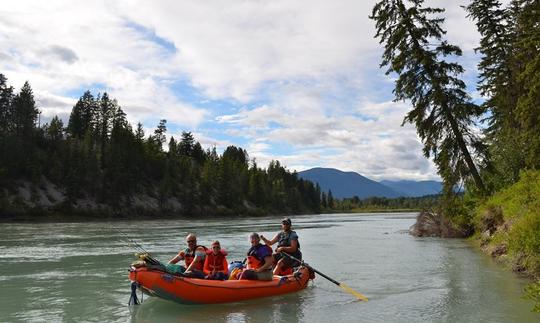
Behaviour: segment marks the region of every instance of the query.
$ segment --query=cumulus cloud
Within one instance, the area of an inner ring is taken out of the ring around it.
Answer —
[[[0,13],[0,69],[17,88],[27,79],[31,82],[44,116],[51,117],[56,114],[67,116],[76,97],[73,93],[88,88],[107,92],[118,100],[133,124],[141,120],[148,128],[164,117],[175,128],[188,128],[194,131],[203,145],[221,147],[242,143],[260,165],[272,159],[279,159],[290,168],[299,170],[315,166],[326,166],[356,171],[374,178],[436,178],[433,164],[422,156],[420,143],[412,126],[400,126],[409,105],[391,101],[392,76],[386,76],[378,68],[381,49],[374,36],[374,23],[367,18],[375,2],[350,0],[336,1],[245,1],[241,0],[221,1],[172,0],[152,1],[33,1],[7,1]],[[479,41],[473,25],[460,7],[467,1],[426,1],[430,5],[445,7],[449,40],[462,46],[467,55],[465,64],[471,74],[475,73],[476,58],[471,51]],[[200,93],[196,100],[183,98],[174,85],[179,79]],[[227,108],[212,106],[212,102],[227,102]]]

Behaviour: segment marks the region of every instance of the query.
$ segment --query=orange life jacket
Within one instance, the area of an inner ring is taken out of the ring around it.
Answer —
[[[184,257],[185,263],[186,268],[188,268],[193,261],[195,257],[195,253],[198,248],[201,247],[207,252],[208,249],[204,246],[200,245],[198,245],[193,249],[195,250],[189,250],[191,249],[187,248],[180,254]],[[200,261],[194,265],[192,269],[195,269],[201,271],[203,270],[204,262],[204,258]]]
[[[257,269],[263,266],[265,262],[264,259],[260,259],[258,255],[257,254],[257,249],[260,248],[267,248],[269,252],[269,256],[270,255],[272,254],[272,250],[269,246],[261,244],[259,244],[259,245],[251,247],[248,252],[247,255],[247,269]]]
[[[220,250],[220,251],[216,256],[211,250],[207,250],[207,256],[206,254],[207,260],[204,261],[207,262],[207,266],[208,271],[224,272],[228,271],[228,269],[224,264],[228,263],[224,260],[227,253],[225,250]]]

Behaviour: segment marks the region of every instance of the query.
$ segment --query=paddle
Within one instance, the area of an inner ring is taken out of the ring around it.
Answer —
[[[336,285],[340,287],[347,292],[353,295],[359,299],[364,301],[368,301],[367,297],[366,297],[360,293],[355,291],[351,288],[343,283],[341,283],[331,278],[324,274],[307,264],[302,260],[300,260],[286,253],[282,252],[281,253],[281,254],[290,258],[291,259],[296,261],[300,263],[306,267],[312,270],[316,273],[330,281]]]

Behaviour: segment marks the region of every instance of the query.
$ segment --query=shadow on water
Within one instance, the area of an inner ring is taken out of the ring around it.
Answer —
[[[130,307],[131,319],[132,322],[155,322],[157,318],[161,322],[199,322],[203,321],[208,322],[304,322],[305,300],[310,298],[310,287],[305,290],[297,293],[236,303],[205,305],[183,305],[153,297],[145,298],[143,304]]]

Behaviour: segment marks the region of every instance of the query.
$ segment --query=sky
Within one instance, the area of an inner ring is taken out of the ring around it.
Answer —
[[[220,152],[230,145],[241,146],[264,168],[272,158],[278,160],[290,170],[300,171],[314,167],[329,167],[356,172],[375,180],[422,180],[439,179],[433,163],[422,155],[422,145],[412,125],[401,126],[404,116],[411,107],[407,102],[393,102],[392,92],[395,75],[386,75],[379,67],[382,48],[375,38],[374,22],[368,18],[375,1],[342,0],[338,1],[297,0],[250,1],[244,0],[111,1],[49,0],[45,1],[3,0],[0,9],[0,71],[17,90],[28,80],[33,88],[44,123],[57,114],[67,124],[72,107],[85,90],[91,90],[94,94],[106,92],[118,101],[132,124],[142,122],[147,134],[151,134],[161,118],[167,120],[168,134],[178,138],[183,131],[191,131],[204,148],[216,147]],[[426,4],[445,8],[447,39],[462,48],[464,55],[458,60],[466,69],[464,77],[474,98],[478,58],[474,51],[480,38],[461,6],[469,1],[431,0]]]

